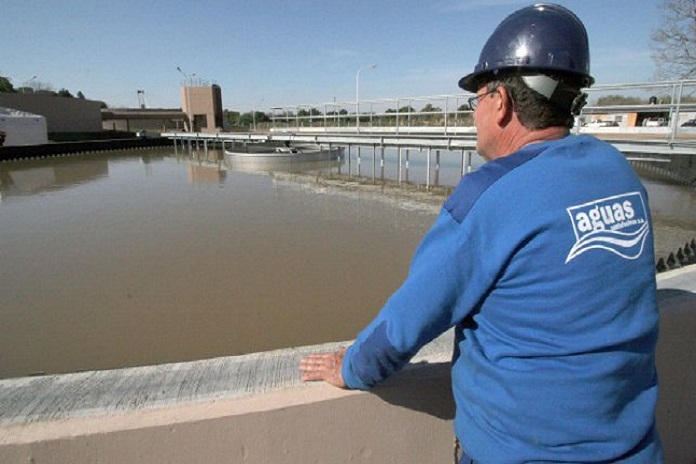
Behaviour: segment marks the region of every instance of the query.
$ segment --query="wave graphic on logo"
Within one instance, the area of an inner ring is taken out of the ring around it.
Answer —
[[[595,232],[587,235],[577,241],[571,249],[566,260],[566,263],[585,252],[594,249],[603,249],[614,253],[626,259],[636,259],[641,255],[649,230],[649,226],[646,221],[641,227],[632,232],[624,232],[607,230]]]

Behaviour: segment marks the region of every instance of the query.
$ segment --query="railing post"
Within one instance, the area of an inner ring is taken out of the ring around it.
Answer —
[[[678,128],[678,117],[680,113],[681,102],[683,94],[683,81],[680,81],[678,85],[678,96],[676,100],[676,106],[673,114],[672,111],[672,107],[670,107],[670,121],[671,129],[670,142],[674,142],[676,139]],[[674,96],[672,102],[674,106]],[[676,91],[676,88],[673,94],[674,95]],[[673,115],[676,114],[676,116]]]
[[[401,184],[402,180],[402,148],[400,145],[398,148],[398,183]]]
[[[428,147],[427,156],[427,164],[426,173],[427,177],[426,186],[429,190],[430,186],[431,172],[431,153],[432,147]]]
[[[445,98],[445,107],[444,112],[445,110],[444,117],[444,133],[447,134],[448,132],[448,108],[449,98],[447,95]]]
[[[385,149],[384,145],[381,145],[381,151],[380,170],[380,177],[383,181],[384,178],[385,172],[385,163],[384,161]]]
[[[351,176],[351,171],[352,173],[351,166],[351,149],[352,145],[349,144],[348,147],[348,155],[347,159],[348,163],[348,172],[350,178]]]
[[[359,178],[361,175],[361,168],[362,162],[361,151],[361,147],[362,146],[358,145],[357,150],[357,162],[356,173]]]
[[[374,184],[376,180],[376,145],[373,144],[372,161],[373,161],[372,166],[373,164],[372,176],[372,180]]]

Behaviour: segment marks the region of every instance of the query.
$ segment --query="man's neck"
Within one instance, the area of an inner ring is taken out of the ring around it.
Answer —
[[[569,134],[569,129],[565,127],[550,127],[543,129],[530,131],[525,129],[511,133],[507,140],[500,140],[499,155],[491,157],[491,159],[499,158],[508,156],[516,152],[527,145],[563,138]]]
[[[518,150],[525,146],[537,143],[563,138],[569,134],[569,130],[564,127],[550,127],[544,129],[526,132],[528,133],[519,139],[519,146],[514,151]]]

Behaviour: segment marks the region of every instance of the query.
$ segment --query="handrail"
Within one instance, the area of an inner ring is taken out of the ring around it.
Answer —
[[[473,124],[473,117],[466,101],[473,93],[460,93],[425,96],[413,96],[370,99],[362,99],[358,108],[355,100],[324,102],[314,104],[282,105],[269,108],[272,128],[329,127],[349,127],[353,124],[358,131],[360,126],[402,126],[440,126],[445,128]],[[670,127],[669,140],[675,140],[682,113],[696,113],[696,100],[690,97],[696,93],[696,79],[650,82],[598,85],[585,89],[593,102],[584,108],[579,117],[579,124],[599,114],[611,115],[616,118],[625,113],[664,113],[664,123]],[[597,105],[599,98],[608,95],[615,95],[631,98],[639,98],[648,102],[653,99],[655,103],[616,105]]]

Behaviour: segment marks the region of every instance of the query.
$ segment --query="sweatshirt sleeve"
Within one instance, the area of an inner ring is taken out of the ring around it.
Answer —
[[[462,301],[463,276],[467,273],[462,271],[462,260],[468,258],[461,253],[462,229],[461,224],[454,220],[448,211],[443,209],[432,228],[426,235],[416,251],[407,277],[402,285],[390,298],[375,319],[360,333],[352,346],[346,351],[342,368],[342,374],[347,386],[354,389],[368,389],[402,367],[426,344],[463,319],[470,310],[471,304]]]
[[[348,387],[358,389],[368,389],[402,367],[417,353],[420,348],[451,327],[459,323],[480,305],[514,248],[514,241],[492,253],[490,249],[491,241],[500,242],[491,237],[492,231],[503,231],[495,214],[487,214],[487,206],[480,206],[480,201],[501,178],[538,155],[544,148],[538,143],[523,149],[513,155],[488,162],[478,170],[463,177],[455,190],[445,203],[438,218],[417,249],[407,278],[403,284],[391,297],[375,319],[359,334],[355,342],[346,352],[341,372]]]

